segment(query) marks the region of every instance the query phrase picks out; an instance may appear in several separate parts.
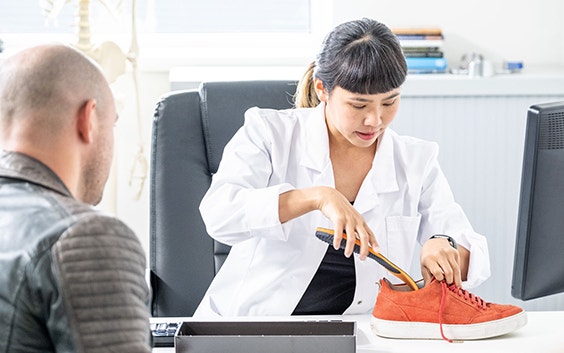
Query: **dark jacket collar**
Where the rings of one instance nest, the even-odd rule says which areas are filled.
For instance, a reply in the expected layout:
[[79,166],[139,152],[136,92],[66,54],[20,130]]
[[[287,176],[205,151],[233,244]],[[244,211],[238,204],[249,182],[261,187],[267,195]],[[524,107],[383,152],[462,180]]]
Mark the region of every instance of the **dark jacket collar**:
[[39,185],[66,196],[72,197],[72,195],[60,178],[47,166],[38,160],[34,158],[18,152],[0,151],[0,178],[6,178],[17,179]]

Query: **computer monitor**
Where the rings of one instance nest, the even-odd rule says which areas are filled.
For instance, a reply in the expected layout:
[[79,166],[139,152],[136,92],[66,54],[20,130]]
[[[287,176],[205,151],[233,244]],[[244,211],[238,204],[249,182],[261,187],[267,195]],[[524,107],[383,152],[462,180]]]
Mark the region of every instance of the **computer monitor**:
[[528,109],[522,172],[512,283],[512,296],[518,299],[527,300],[564,292],[564,101],[534,105]]

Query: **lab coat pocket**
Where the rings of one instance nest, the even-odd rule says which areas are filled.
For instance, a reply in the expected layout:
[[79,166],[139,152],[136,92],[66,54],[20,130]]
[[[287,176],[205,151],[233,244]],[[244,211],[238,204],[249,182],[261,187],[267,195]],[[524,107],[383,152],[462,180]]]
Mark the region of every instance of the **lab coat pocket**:
[[419,229],[421,218],[420,214],[416,216],[390,216],[386,217],[386,246],[381,249],[386,252],[384,254],[393,262],[404,270],[409,271],[413,257]]

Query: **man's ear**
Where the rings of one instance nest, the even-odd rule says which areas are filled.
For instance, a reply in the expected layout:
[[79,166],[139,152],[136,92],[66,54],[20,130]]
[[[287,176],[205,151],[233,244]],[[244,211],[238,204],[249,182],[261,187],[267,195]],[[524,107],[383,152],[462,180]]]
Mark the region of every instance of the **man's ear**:
[[314,78],[314,88],[317,96],[320,101],[325,102],[327,101],[328,96],[323,84],[323,83],[320,79],[316,78]]
[[79,137],[84,143],[89,144],[92,142],[93,136],[93,131],[95,120],[96,99],[90,99],[85,102],[79,110],[77,114],[77,132]]

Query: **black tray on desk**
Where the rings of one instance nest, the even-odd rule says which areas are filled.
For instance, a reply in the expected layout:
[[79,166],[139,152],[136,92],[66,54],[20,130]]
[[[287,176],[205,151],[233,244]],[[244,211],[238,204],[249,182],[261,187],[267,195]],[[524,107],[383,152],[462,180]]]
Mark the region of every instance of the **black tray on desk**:
[[329,320],[325,321],[213,321],[183,322],[177,332],[175,339],[175,352],[180,353],[211,353],[218,352],[241,353],[285,353],[289,352],[318,353],[354,353],[356,349],[356,322],[352,321]]

